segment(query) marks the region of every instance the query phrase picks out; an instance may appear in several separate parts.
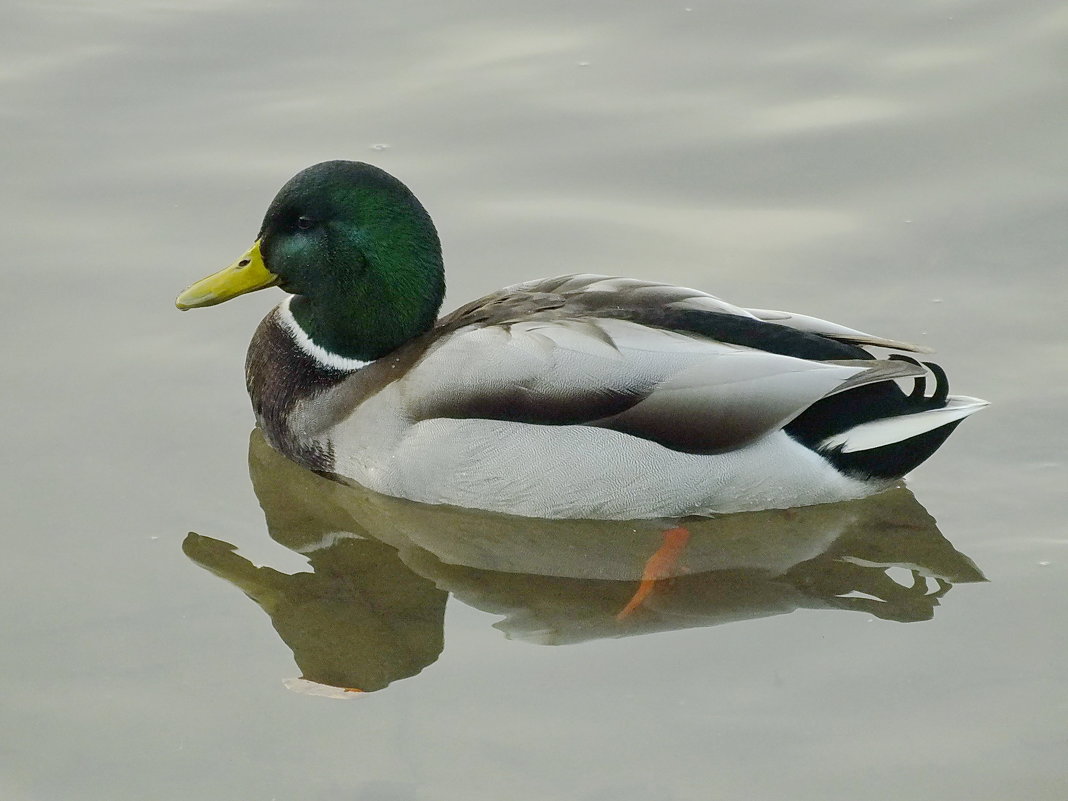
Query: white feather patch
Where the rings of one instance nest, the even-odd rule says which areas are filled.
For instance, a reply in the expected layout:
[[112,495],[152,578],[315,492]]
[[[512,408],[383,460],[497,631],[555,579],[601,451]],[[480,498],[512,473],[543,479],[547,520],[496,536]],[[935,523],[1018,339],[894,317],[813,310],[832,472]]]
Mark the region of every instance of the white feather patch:
[[987,401],[965,396],[951,396],[945,407],[867,422],[830,437],[820,443],[819,450],[826,450],[841,447],[844,453],[872,449],[896,443],[964,418],[988,405]]
[[323,366],[333,369],[348,372],[356,371],[366,366],[372,362],[344,357],[333,353],[313,342],[306,332],[299,326],[290,309],[290,304],[294,296],[289,294],[277,307],[278,319],[282,327],[288,332],[299,349]]

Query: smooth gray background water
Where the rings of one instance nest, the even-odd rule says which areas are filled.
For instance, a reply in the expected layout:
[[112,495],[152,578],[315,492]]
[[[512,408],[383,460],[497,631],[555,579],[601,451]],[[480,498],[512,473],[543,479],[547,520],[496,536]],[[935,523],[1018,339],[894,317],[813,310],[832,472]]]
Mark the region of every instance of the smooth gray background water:
[[[1060,799],[1068,797],[1066,450],[1066,230],[1068,9],[1060,2],[544,2],[101,2],[9,2],[0,38],[2,147],[5,528],[0,615],[0,795],[5,799],[518,799]],[[443,656],[420,675],[348,703],[287,692],[281,681],[299,672],[260,608],[185,558],[179,545],[188,530],[234,543],[243,557],[291,574],[308,568],[303,559],[268,538],[246,465],[250,412],[241,377],[245,346],[258,319],[280,296],[275,290],[202,312],[179,314],[171,305],[178,290],[244,252],[274,191],[299,168],[330,157],[372,160],[405,180],[430,209],[444,240],[452,306],[507,282],[579,270],[692,284],[744,305],[800,310],[880,334],[934,345],[956,391],[992,400],[993,407],[967,422],[909,484],[946,537],[990,579],[953,588],[930,621],[903,624],[860,613],[816,611],[556,648],[509,640],[491,626],[501,615],[450,600]]]

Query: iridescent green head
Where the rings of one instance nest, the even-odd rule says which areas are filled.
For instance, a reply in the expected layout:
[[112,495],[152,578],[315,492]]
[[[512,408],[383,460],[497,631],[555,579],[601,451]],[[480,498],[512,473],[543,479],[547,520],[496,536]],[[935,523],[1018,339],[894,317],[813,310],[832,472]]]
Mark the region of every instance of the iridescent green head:
[[432,327],[445,292],[440,242],[428,213],[405,185],[382,170],[361,162],[329,161],[304,169],[284,185],[268,208],[255,244],[244,256],[228,268],[189,287],[176,301],[181,310],[217,304],[241,294],[275,284],[295,296],[289,307],[299,325],[316,344],[341,357],[375,359]]

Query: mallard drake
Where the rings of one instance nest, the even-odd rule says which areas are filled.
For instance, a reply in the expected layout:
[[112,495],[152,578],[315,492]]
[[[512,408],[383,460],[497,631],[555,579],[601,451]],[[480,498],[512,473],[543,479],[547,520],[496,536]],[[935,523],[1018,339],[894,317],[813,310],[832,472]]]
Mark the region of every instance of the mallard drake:
[[[899,354],[877,359],[865,347],[924,353],[919,346],[878,337],[806,315],[738,307],[701,291],[650,281],[582,274],[531,281],[497,291],[437,319],[445,288],[440,240],[428,213],[406,185],[377,167],[360,162],[330,161],[307,168],[288,181],[270,204],[254,245],[233,265],[188,287],[176,300],[179,309],[209,306],[273,285],[289,293],[260,323],[247,353],[246,380],[258,424],[274,449],[308,468],[392,496],[532,517],[632,519],[783,508],[858,498],[886,489],[934,453],[961,420],[987,404],[976,398],[950,395],[942,368]],[[912,391],[901,390],[896,379],[913,379]]]

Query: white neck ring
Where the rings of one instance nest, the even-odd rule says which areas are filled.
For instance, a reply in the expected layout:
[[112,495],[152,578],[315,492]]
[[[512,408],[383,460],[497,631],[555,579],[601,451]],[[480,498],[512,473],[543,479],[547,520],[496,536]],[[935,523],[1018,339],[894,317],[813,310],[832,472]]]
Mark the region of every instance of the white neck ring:
[[276,308],[279,322],[283,329],[287,331],[299,349],[322,366],[332,369],[348,372],[356,371],[366,366],[372,362],[344,357],[329,351],[314,342],[296,321],[290,309],[290,304],[294,296],[290,295]]

